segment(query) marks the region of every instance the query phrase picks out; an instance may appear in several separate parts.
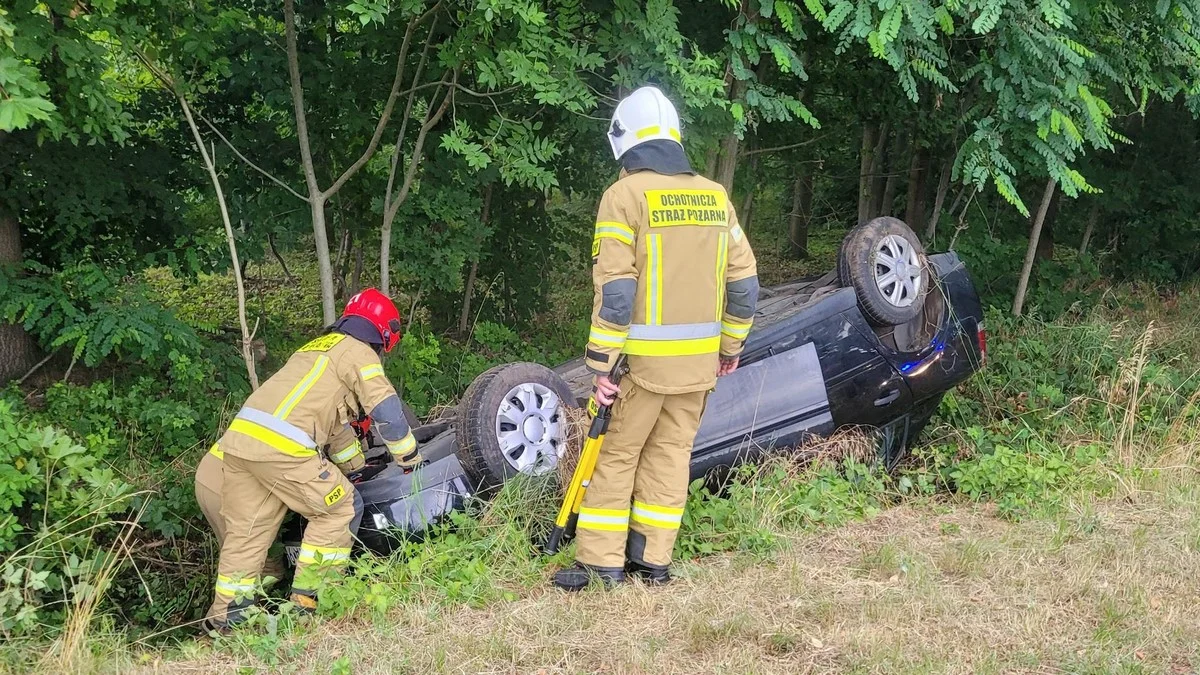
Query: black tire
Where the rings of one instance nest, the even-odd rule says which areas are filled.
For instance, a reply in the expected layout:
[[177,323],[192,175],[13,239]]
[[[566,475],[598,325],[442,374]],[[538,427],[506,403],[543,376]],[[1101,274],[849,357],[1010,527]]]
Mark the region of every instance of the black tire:
[[535,363],[513,363],[495,367],[478,376],[466,391],[459,403],[455,425],[457,444],[456,454],[468,475],[480,484],[487,487],[496,486],[519,473],[506,458],[497,435],[498,414],[507,394],[516,387],[523,384],[539,385],[554,393],[560,401],[553,421],[562,424],[564,429],[568,423],[564,409],[574,401],[573,394],[565,381],[549,368]]
[[[916,234],[901,220],[890,217],[879,217],[853,229],[847,234],[840,248],[837,265],[838,276],[842,286],[854,288],[862,312],[871,324],[878,327],[894,326],[905,323],[917,317],[922,311],[925,296],[930,286],[930,274],[924,250]],[[913,249],[919,270],[919,280],[915,297],[904,295],[898,303],[893,303],[880,288],[875,276],[878,269],[877,253],[880,247],[888,236],[897,237]]]

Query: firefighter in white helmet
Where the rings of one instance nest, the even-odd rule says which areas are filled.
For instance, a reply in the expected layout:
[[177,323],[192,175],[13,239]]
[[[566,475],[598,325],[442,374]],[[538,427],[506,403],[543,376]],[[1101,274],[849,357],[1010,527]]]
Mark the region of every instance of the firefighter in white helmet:
[[[755,258],[723,186],[694,173],[682,147],[679,116],[670,101],[655,87],[642,87],[619,102],[607,133],[615,158],[621,163],[620,179],[606,191],[600,203],[592,249],[595,293],[586,363],[595,374],[595,396],[602,405],[616,399],[613,418],[578,517],[576,565],[555,574],[554,584],[568,590],[582,589],[595,577],[610,585],[634,574],[653,584],[668,584],[672,551],[684,511],[691,450],[709,392],[719,376],[733,372],[751,326],[758,293]],[[629,369],[618,390],[607,376],[620,353],[627,354]]]

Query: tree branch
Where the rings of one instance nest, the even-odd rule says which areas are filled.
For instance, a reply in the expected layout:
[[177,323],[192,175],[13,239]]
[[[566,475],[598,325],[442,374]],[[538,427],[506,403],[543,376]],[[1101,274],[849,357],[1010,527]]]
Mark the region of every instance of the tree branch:
[[308,198],[293,189],[283,181],[264,169],[260,167],[246,157],[205,117],[198,112],[194,112],[195,116],[199,118],[241,161],[271,181],[275,183],[297,198],[308,203]]
[[440,2],[425,13],[411,20],[406,28],[400,52],[398,56],[395,75],[389,95],[375,129],[367,147],[359,158],[337,178],[329,188],[322,195],[327,198],[334,194],[354,175],[367,163],[377,148],[386,127],[389,121],[396,101],[400,94],[400,88],[403,81],[404,70],[413,32],[417,25],[440,8]]
[[[384,196],[384,214],[390,211],[393,192],[393,187],[400,156],[403,150],[403,142],[406,134],[417,89],[416,84],[421,76],[426,64],[431,35],[436,25],[436,20],[431,24],[424,47],[412,80],[414,86],[409,89],[408,98],[401,125],[390,163],[389,173]],[[441,79],[437,84],[441,85]]]
[[[405,176],[404,181],[396,197],[393,201],[389,215],[389,220],[394,218],[400,206],[405,200],[413,182],[420,160],[423,155],[423,147],[429,130],[433,128],[441,119],[448,108],[456,89],[452,85],[447,90],[442,102],[435,112],[427,112],[426,118],[419,131]],[[458,70],[454,71],[453,82],[457,84]]]
[[829,134],[822,134],[822,135],[802,142],[781,146],[748,150],[741,153],[743,157],[766,153],[779,152],[803,147],[823,140]]
[[299,63],[295,19],[294,0],[284,0],[285,30],[288,72],[303,169],[311,198],[322,196],[317,183],[311,150]]

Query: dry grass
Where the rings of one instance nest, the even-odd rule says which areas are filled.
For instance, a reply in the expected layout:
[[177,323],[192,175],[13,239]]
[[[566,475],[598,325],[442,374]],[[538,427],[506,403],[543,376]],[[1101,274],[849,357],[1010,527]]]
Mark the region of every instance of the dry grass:
[[[799,535],[768,564],[739,557],[720,557],[682,566],[683,579],[668,590],[632,585],[610,593],[588,592],[575,597],[540,589],[517,601],[481,609],[457,609],[433,616],[425,607],[410,607],[377,626],[348,621],[323,624],[303,638],[299,657],[285,666],[298,672],[327,672],[336,658],[347,657],[356,673],[666,673],[951,672],[1196,672],[1200,661],[1200,513],[1192,492],[1138,503],[1078,504],[1056,519],[1010,523],[991,517],[983,507],[942,512],[928,507],[899,506],[872,520],[816,535]],[[151,663],[143,672],[233,672],[243,668],[265,670],[261,663],[207,651],[181,661]]]

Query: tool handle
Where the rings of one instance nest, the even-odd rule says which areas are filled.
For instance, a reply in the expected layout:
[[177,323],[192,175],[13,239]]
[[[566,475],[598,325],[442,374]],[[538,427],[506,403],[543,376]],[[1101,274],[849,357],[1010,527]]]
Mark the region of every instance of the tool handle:
[[575,531],[577,523],[577,514],[572,513],[564,526],[555,526],[552,530],[543,547],[543,552],[547,555],[555,555]]
[[[612,404],[599,405],[595,408],[592,422],[587,435],[591,438],[597,438],[606,432],[610,421]],[[615,385],[619,385],[622,378],[628,371],[626,354],[619,354],[607,378]],[[593,394],[591,402],[597,403]]]

